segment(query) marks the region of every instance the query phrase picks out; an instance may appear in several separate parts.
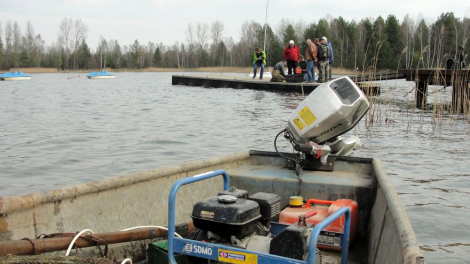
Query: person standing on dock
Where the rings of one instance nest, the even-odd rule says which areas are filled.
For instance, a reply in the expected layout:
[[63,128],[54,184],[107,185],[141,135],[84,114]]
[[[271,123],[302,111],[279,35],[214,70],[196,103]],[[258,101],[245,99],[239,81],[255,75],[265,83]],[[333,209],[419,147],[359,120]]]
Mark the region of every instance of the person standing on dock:
[[297,68],[297,63],[299,59],[300,52],[298,47],[295,44],[293,40],[290,40],[289,45],[285,48],[284,53],[284,58],[287,62],[288,72],[289,75],[293,73],[295,73],[295,69]]
[[271,82],[286,82],[285,72],[284,68],[286,65],[286,60],[284,60],[279,62],[273,67],[272,76]]
[[317,48],[315,44],[310,40],[312,39],[307,39],[307,49],[305,55],[306,61],[307,59],[307,82],[314,82],[315,80],[315,65],[318,61],[317,56]]
[[330,79],[329,74],[329,63],[330,51],[329,47],[326,42],[326,38],[323,37],[320,41],[320,44],[318,52],[319,62],[320,66],[319,73],[319,78],[318,83],[326,82]]
[[459,54],[457,58],[457,66],[456,64],[457,69],[466,69],[465,58],[464,51],[463,47],[459,47],[458,50],[459,48]]
[[[314,38],[313,42],[315,45],[317,49],[317,59],[319,59],[319,55],[318,53],[320,46],[320,40],[318,38]],[[316,65],[319,72],[320,69],[320,64],[318,61]]]
[[265,52],[258,47],[257,47],[253,55],[253,71],[254,69],[253,79],[255,79],[256,78],[257,68],[260,67],[260,80],[263,78],[264,68],[266,64],[266,56]]
[[330,52],[329,63],[328,68],[329,66],[329,79],[325,81],[330,81],[332,77],[332,65],[334,61],[334,56],[333,49],[331,44],[332,43],[328,41],[326,37],[322,37],[325,39],[327,45],[328,45]]

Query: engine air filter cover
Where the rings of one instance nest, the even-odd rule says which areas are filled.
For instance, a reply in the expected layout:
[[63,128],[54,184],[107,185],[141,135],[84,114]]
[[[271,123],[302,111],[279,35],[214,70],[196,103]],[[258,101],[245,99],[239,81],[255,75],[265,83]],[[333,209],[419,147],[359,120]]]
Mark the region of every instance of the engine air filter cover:
[[258,203],[260,207],[260,210],[262,217],[263,220],[269,220],[273,219],[280,214],[281,208],[281,198],[277,194],[261,192],[259,192],[250,196],[249,195],[249,199]]
[[251,233],[255,228],[258,222],[257,220],[261,217],[260,211],[260,207],[257,202],[239,198],[231,199],[231,202],[222,201],[217,197],[211,197],[197,202],[193,207],[192,217],[195,227],[203,230],[210,231],[219,235],[229,237],[233,235],[239,238],[241,238]]

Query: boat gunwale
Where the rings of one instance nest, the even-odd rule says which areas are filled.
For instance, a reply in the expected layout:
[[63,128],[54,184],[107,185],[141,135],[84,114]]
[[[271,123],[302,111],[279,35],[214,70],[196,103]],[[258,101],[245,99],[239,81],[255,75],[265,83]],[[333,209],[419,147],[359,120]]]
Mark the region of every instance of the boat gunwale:
[[[222,164],[243,162],[249,160],[254,156],[263,156],[278,157],[278,153],[270,152],[248,150],[240,152],[211,158],[201,159],[185,162],[179,165],[170,165],[138,173],[114,177],[68,187],[61,188],[54,190],[20,196],[10,196],[0,197],[0,215],[6,216],[10,213],[26,210],[42,204],[53,203],[59,200],[71,199],[75,196],[97,193],[165,177],[177,174],[182,174],[200,170],[210,167],[214,167]],[[414,230],[412,228],[410,221],[402,204],[399,199],[394,187],[384,170],[380,160],[373,158],[366,158],[335,156],[338,161],[371,164],[372,170],[378,184],[377,189],[377,193],[381,191],[386,203],[386,209],[392,218],[398,234],[397,236],[400,242],[402,263],[424,263],[424,259],[418,244]],[[283,153],[286,155],[290,153]]]
[[20,196],[0,196],[0,214],[6,214],[29,209],[42,204],[55,202],[55,201],[68,199],[77,196],[100,192],[130,185],[176,174],[183,173],[188,171],[201,169],[205,167],[214,166],[220,164],[233,162],[250,158],[250,150],[240,152],[216,157],[185,162],[179,165],[170,165],[142,172],[120,176],[113,177],[95,181],[38,193],[29,194]]
[[403,263],[424,263],[424,259],[417,241],[416,235],[412,227],[411,223],[391,181],[385,172],[382,164],[379,159],[373,158],[372,161],[373,171],[375,172],[375,176],[378,182],[378,186],[382,192],[386,201],[387,210],[389,210],[397,229],[403,250],[402,259]]

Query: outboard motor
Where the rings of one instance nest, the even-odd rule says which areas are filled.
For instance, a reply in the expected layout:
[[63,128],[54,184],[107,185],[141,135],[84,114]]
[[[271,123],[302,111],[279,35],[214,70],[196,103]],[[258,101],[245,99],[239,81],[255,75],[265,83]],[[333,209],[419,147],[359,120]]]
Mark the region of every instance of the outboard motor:
[[366,97],[357,85],[348,77],[342,77],[320,85],[314,90],[297,108],[288,119],[287,128],[281,131],[276,137],[274,145],[277,151],[276,143],[277,137],[284,132],[284,137],[290,141],[296,151],[302,156],[298,162],[305,159],[305,155],[312,159],[319,159],[322,165],[326,165],[328,154],[343,155],[348,155],[361,146],[359,138],[353,136],[345,140],[341,135],[352,129],[362,118],[367,112],[369,108],[369,103]]
[[[282,157],[290,161],[289,167],[293,166],[299,179],[300,185],[298,193],[299,196],[302,188],[302,180],[303,169],[314,169],[333,170],[333,161],[329,161],[329,154],[340,155],[350,155],[353,151],[361,146],[360,139],[354,136],[344,139],[341,135],[352,129],[362,118],[367,112],[369,108],[369,103],[366,97],[359,87],[348,77],[341,77],[318,86],[296,109],[288,119],[288,123],[286,128],[277,134],[274,141],[274,146],[277,153]],[[284,133],[284,138],[288,139],[297,153],[293,155],[287,156],[279,152],[277,148],[277,138]]]

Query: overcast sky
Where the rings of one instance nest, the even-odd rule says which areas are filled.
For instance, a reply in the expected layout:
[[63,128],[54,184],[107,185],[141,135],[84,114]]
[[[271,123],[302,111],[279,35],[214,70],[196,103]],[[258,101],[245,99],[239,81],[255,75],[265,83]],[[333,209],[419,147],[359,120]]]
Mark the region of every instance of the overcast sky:
[[[122,45],[132,44],[136,39],[142,44],[146,44],[150,41],[167,45],[185,41],[185,31],[189,23],[206,22],[210,25],[213,21],[220,20],[224,25],[225,29],[223,37],[232,37],[235,41],[239,40],[241,26],[244,21],[251,20],[264,24],[265,20],[266,0],[173,0],[169,1],[151,0],[137,0],[133,1],[111,0],[0,0],[0,21],[4,30],[6,21],[18,21],[23,34],[26,30],[27,21],[31,22],[36,34],[40,34],[48,46],[57,41],[60,21],[65,18],[81,19],[87,26],[89,31],[87,41],[88,45],[95,50],[97,46],[101,35],[107,40],[115,39]],[[341,16],[348,21],[354,20],[359,21],[365,18],[377,18],[380,14],[385,20],[388,15],[393,14],[401,22],[406,14],[415,19],[421,15],[425,20],[434,22],[442,13],[453,12],[457,18],[470,17],[470,2],[462,0],[441,1],[435,0],[337,0],[325,1],[303,0],[269,0],[268,23],[275,29],[280,19],[285,18],[294,21],[302,20],[308,23],[315,22],[328,15],[334,18]]]

